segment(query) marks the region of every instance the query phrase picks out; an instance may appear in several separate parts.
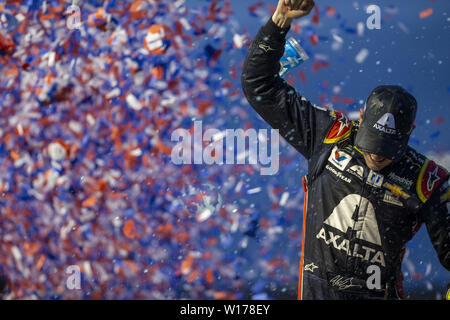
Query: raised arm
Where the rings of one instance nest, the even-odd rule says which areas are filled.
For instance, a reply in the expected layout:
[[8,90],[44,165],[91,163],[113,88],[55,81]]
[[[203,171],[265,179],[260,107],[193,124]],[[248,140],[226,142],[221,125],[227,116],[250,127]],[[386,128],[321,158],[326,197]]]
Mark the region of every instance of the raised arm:
[[314,5],[313,0],[280,0],[274,14],[265,26],[261,28],[250,46],[245,60],[241,77],[243,91],[249,103],[265,121],[275,129],[278,129],[280,133],[285,139],[308,159],[311,157],[317,145],[321,143],[324,135],[331,126],[334,120],[326,109],[315,107],[305,98],[298,93],[279,76],[280,66],[279,61],[283,54],[286,37],[293,19],[300,18],[309,14]]

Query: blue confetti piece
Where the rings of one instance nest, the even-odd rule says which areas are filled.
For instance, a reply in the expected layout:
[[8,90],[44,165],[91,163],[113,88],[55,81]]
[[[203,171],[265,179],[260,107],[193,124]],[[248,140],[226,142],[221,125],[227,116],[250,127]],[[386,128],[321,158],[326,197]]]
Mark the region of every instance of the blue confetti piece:
[[441,133],[439,130],[430,135],[430,138],[433,139],[437,138],[440,134]]

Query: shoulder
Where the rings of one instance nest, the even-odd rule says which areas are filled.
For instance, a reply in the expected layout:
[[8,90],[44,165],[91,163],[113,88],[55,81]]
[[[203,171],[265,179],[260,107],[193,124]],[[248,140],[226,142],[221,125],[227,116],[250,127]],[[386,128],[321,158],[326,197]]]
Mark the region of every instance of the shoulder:
[[408,169],[415,178],[415,190],[420,200],[425,203],[431,196],[441,185],[448,180],[449,172],[442,166],[441,166],[434,161],[421,154],[409,146],[404,158]]
[[332,144],[340,142],[345,140],[349,138],[353,130],[358,127],[358,122],[354,121],[350,121],[343,113],[338,111],[330,110],[328,115],[332,118],[332,123],[330,128],[324,138],[323,143],[328,144]]

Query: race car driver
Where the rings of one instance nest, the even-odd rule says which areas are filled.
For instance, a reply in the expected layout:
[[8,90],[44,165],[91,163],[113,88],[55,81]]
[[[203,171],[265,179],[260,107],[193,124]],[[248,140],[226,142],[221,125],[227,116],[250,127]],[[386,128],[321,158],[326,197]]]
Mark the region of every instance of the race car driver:
[[390,85],[379,86],[371,92],[361,113],[359,121],[350,121],[341,113],[316,106],[312,104],[279,76],[280,66],[279,61],[283,54],[287,34],[292,20],[307,16],[314,6],[313,0],[280,0],[274,14],[260,30],[250,45],[244,64],[241,78],[243,91],[249,103],[268,124],[279,131],[282,136],[308,160],[308,173],[303,179],[305,196],[298,294],[298,299],[398,299],[403,297],[401,265],[406,244],[424,223],[441,264],[450,271],[450,229],[448,171],[408,146],[409,137],[413,129],[417,106],[415,98],[400,86]]

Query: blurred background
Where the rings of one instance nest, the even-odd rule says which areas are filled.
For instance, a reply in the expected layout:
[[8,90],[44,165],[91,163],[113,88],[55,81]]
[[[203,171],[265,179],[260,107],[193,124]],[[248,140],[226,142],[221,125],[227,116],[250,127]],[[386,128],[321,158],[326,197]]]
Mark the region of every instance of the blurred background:
[[[306,160],[284,141],[280,143],[280,170],[273,176],[260,176],[259,165],[175,165],[171,159],[172,133],[180,127],[193,132],[194,121],[201,120],[204,129],[270,129],[249,106],[241,91],[240,73],[248,46],[259,28],[268,21],[277,1],[208,1],[204,0],[148,1],[4,1],[0,2],[0,193],[0,271],[8,277],[9,287],[3,298],[20,299],[296,299],[303,197],[300,178],[307,173]],[[372,1],[344,1],[318,0],[311,15],[292,24],[291,32],[311,58],[284,78],[313,103],[344,112],[354,120],[370,91],[379,84],[399,84],[415,95],[419,106],[415,129],[410,140],[410,146],[450,169],[450,146],[448,141],[449,53],[450,2],[442,0],[423,0],[415,1],[385,0],[375,2],[381,9],[381,29],[368,30],[366,22],[371,15],[365,11]],[[423,225],[407,248],[402,267],[406,299],[442,299],[450,276],[440,264]],[[67,284],[71,265],[80,269],[81,285],[77,290]]]

